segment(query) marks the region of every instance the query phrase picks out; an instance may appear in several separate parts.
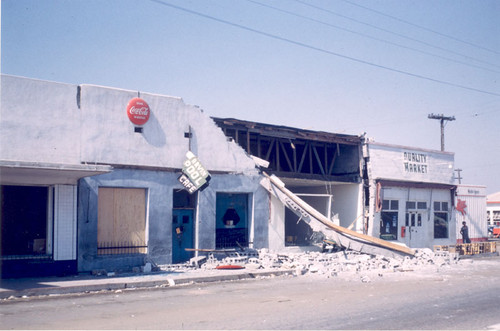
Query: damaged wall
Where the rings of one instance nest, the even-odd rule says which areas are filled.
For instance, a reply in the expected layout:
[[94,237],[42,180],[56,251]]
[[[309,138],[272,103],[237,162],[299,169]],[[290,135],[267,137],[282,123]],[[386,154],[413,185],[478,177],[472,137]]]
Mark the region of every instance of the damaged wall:
[[[248,239],[256,248],[267,247],[269,238],[268,232],[269,212],[268,194],[259,184],[260,176],[254,162],[235,142],[229,141],[215,122],[198,107],[185,104],[180,98],[92,85],[71,85],[2,75],[2,160],[24,161],[36,164],[42,162],[82,165],[113,165],[105,168],[109,173],[80,179],[78,191],[78,221],[78,271],[125,269],[143,265],[146,257],[161,264],[172,262],[173,242],[177,237],[173,234],[174,192],[184,189],[178,180],[188,150],[192,151],[212,176],[209,187],[198,193],[194,209],[193,245],[202,248],[215,248],[216,198],[218,193],[236,193],[248,196]],[[99,202],[100,188],[118,193],[145,192],[141,201],[129,201],[144,208],[145,222],[139,232],[146,247],[134,248],[129,252],[98,254],[99,224],[99,213],[102,206]],[[148,103],[150,110],[149,120],[142,126],[142,131],[136,129],[127,116],[127,103],[138,96]],[[121,210],[117,210],[114,219],[118,228],[138,224],[120,223]],[[114,204],[111,198],[109,211],[112,215]]]
[[[200,160],[209,171],[242,172],[246,171],[255,173],[255,164],[236,143],[228,141],[220,129],[214,124],[213,120],[198,107],[185,104],[181,98],[89,85],[81,85],[80,101],[82,128],[82,162],[155,167],[180,169],[185,158],[185,153],[190,149]],[[129,120],[126,114],[127,103],[138,95],[147,102],[151,110],[149,121],[144,125],[142,133],[134,133],[134,125]],[[185,138],[185,134],[191,130],[192,139]]]
[[[147,102],[151,110],[150,120],[143,126],[142,133],[136,133],[126,114],[126,106],[129,100],[138,96],[138,92],[87,85],[82,85],[80,99],[82,118],[82,159],[86,162],[111,164],[115,166],[113,173],[84,179],[81,184],[82,193],[87,190],[95,196],[99,187],[132,188],[142,188],[146,190],[147,203],[147,255],[154,263],[172,263],[175,249],[184,251],[183,247],[175,248],[177,237],[172,228],[173,210],[173,191],[184,189],[177,180],[188,150],[192,151],[211,174],[211,179],[207,188],[197,193],[197,201],[194,211],[193,239],[188,248],[216,248],[216,207],[217,193],[235,193],[248,195],[248,240],[256,247],[268,247],[267,225],[269,214],[267,193],[259,184],[259,174],[252,159],[235,143],[227,140],[223,133],[199,107],[187,105],[179,98],[143,93],[139,96]],[[81,210],[79,231],[80,243],[79,271],[104,268],[127,268],[144,264],[143,256],[102,256],[97,254],[96,239],[98,235],[97,195],[89,203],[90,208]]]

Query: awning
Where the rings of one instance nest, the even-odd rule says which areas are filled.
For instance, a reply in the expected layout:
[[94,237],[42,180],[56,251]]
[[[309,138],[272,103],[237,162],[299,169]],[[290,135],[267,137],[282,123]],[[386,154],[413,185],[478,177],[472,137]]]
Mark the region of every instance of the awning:
[[47,185],[64,184],[75,185],[80,178],[102,174],[111,172],[114,169],[108,165],[69,164],[62,164],[38,162],[12,161],[6,161],[2,160],[0,163],[0,184],[5,185]]
[[449,190],[456,189],[456,185],[450,184],[439,183],[421,182],[403,181],[383,179],[378,179],[375,181],[383,187],[404,187],[417,188],[434,189],[438,189]]
[[457,185],[438,183],[419,182],[403,181],[392,180],[382,179],[376,179],[377,186],[376,193],[376,212],[380,212],[382,207],[381,203],[383,199],[382,192],[382,188],[391,187],[408,188],[431,189],[449,190],[451,202],[454,207],[455,203],[455,198],[457,187]]

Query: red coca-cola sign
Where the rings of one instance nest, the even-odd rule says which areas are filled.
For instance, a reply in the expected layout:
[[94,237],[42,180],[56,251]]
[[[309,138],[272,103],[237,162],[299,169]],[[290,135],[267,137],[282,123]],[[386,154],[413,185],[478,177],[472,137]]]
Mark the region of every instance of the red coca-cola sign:
[[127,106],[127,114],[130,121],[136,125],[143,125],[149,120],[150,114],[150,110],[149,105],[142,99],[137,97],[130,100]]

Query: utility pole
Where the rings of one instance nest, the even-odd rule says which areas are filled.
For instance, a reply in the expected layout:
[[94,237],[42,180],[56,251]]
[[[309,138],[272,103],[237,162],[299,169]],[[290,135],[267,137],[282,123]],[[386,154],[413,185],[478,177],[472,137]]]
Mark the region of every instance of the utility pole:
[[461,183],[461,178],[462,180],[461,173],[462,169],[455,169],[455,170],[457,173],[457,177],[454,178],[457,179],[458,179],[460,185]]
[[453,116],[444,116],[443,114],[439,115],[431,114],[428,115],[429,120],[430,119],[435,119],[440,120],[441,134],[441,151],[444,151],[444,121],[451,121],[455,120],[455,117]]

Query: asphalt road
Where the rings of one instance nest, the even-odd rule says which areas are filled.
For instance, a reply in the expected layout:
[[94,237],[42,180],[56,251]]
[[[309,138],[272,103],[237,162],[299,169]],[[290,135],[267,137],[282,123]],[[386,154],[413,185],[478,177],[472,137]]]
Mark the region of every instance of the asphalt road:
[[108,293],[7,300],[0,303],[0,329],[345,329],[406,329],[421,330],[426,329],[471,330],[500,328],[500,258],[461,263],[453,268],[445,268],[437,272],[433,270],[386,274],[382,276],[372,275],[369,282],[361,282],[359,277],[345,278],[328,278],[321,276],[281,277],[222,283],[202,284],[159,289],[112,292]]

